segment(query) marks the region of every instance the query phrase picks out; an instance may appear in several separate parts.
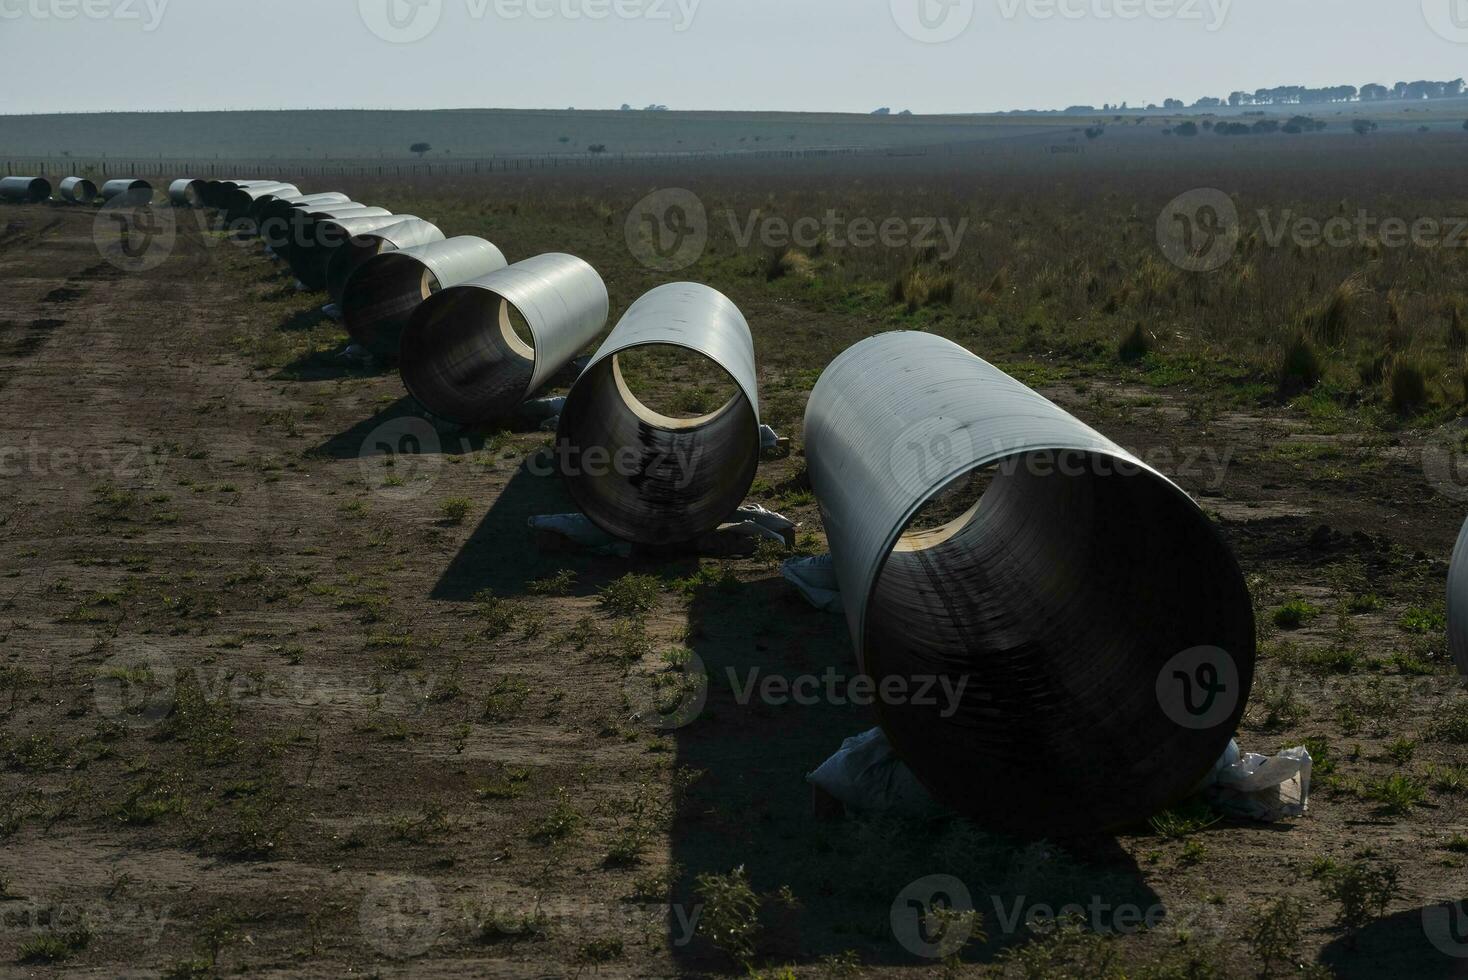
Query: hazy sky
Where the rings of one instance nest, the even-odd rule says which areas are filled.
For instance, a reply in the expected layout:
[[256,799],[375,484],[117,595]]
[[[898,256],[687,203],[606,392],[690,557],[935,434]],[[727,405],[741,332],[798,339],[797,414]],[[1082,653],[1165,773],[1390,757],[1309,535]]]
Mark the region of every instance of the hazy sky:
[[869,111],[879,105],[930,113],[1186,99],[1283,84],[1325,85],[1455,78],[1468,72],[1468,0],[0,0],[0,112],[274,108],[615,107],[659,103],[682,109]]

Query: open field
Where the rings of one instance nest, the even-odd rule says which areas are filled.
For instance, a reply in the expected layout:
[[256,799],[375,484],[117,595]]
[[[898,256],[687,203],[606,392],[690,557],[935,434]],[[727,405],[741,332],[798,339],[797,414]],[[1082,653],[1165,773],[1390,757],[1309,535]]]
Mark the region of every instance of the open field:
[[[1239,742],[1250,752],[1308,744],[1317,761],[1310,815],[1282,825],[1246,824],[1188,807],[1114,834],[1052,842],[1003,839],[961,820],[813,819],[805,775],[873,720],[852,704],[740,703],[747,670],[788,677],[855,670],[844,620],[809,608],[778,575],[781,557],[616,559],[541,550],[525,521],[572,509],[559,483],[525,466],[551,438],[527,425],[450,431],[390,472],[369,451],[385,426],[416,412],[392,369],[341,360],[346,336],[257,251],[181,212],[167,261],[133,275],[106,261],[116,234],[80,209],[0,206],[0,397],[8,418],[0,479],[0,974],[43,976],[674,976],[1256,977],[1272,957],[1278,975],[1468,977],[1468,947],[1440,903],[1468,899],[1468,698],[1446,655],[1443,590],[1468,491],[1438,470],[1468,399],[1462,318],[1468,244],[1451,241],[1468,207],[1462,132],[1383,138],[1109,136],[1040,135],[999,151],[598,172],[345,182],[352,197],[496,241],[510,259],[571,251],[602,272],[616,315],[650,287],[677,278],[710,282],[740,304],[756,335],[763,419],[794,442],[790,457],[763,463],[751,499],[801,522],[799,551],[825,551],[821,517],[804,475],[801,426],[808,393],[827,362],[858,339],[897,328],[941,333],[1004,368],[1176,479],[1213,517],[1246,572],[1259,618],[1261,666]],[[945,964],[912,956],[893,938],[892,904],[908,885],[942,873],[967,883],[984,932]],[[692,653],[708,668],[708,707],[685,729],[649,730],[631,707],[650,676],[675,676]],[[1158,246],[1177,215],[1192,221],[1209,271],[1190,271]],[[1074,903],[1094,929],[1032,932],[1013,916]],[[1197,202],[1218,188],[1239,217],[1219,226]],[[1352,219],[1341,238],[1315,243],[1304,220]],[[661,398],[689,397],[689,379],[656,376],[643,379]],[[1395,244],[1390,219],[1438,229]],[[1299,920],[1271,945],[1258,926]],[[1386,881],[1381,903],[1351,897]]]

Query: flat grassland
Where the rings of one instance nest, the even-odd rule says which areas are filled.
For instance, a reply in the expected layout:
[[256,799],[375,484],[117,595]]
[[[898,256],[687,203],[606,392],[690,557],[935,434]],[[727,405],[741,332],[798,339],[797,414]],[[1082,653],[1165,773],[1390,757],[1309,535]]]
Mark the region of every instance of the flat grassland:
[[[550,438],[529,426],[450,431],[389,467],[371,449],[383,426],[416,413],[392,369],[342,361],[345,335],[261,255],[182,212],[167,261],[134,275],[106,261],[116,236],[86,211],[43,206],[0,208],[0,395],[7,419],[0,481],[0,958],[14,975],[528,976],[601,975],[1252,977],[1263,971],[1342,977],[1463,976],[1463,945],[1438,904],[1468,897],[1468,700],[1446,654],[1443,588],[1467,493],[1428,464],[1462,448],[1464,247],[1385,244],[1378,233],[1316,245],[1295,219],[1368,215],[1451,224],[1468,199],[1461,134],[1295,141],[1287,137],[1109,138],[1059,154],[1048,138],[1006,151],[687,169],[350,183],[353,197],[496,241],[512,260],[552,250],[582,255],[607,279],[615,318],[640,293],[673,277],[711,282],[740,304],[756,335],[764,419],[794,442],[791,457],[764,463],[751,498],[801,522],[799,552],[824,551],[821,517],[804,475],[801,428],[806,396],[829,360],[858,339],[895,328],[942,333],[1001,366],[1164,470],[1198,498],[1237,553],[1256,599],[1262,664],[1239,742],[1260,753],[1308,743],[1317,762],[1311,813],[1286,825],[1250,825],[1189,806],[1118,833],[1058,842],[1000,839],[962,820],[813,819],[804,775],[873,721],[859,706],[740,703],[748,670],[784,676],[854,672],[844,620],[809,608],[779,576],[780,552],[731,559],[618,559],[542,550],[526,519],[573,509],[559,484],[524,465]],[[947,964],[916,959],[893,940],[892,903],[908,884],[935,873],[959,877],[971,891],[982,928]],[[1213,272],[1186,272],[1158,249],[1158,218],[1177,196],[1220,188],[1239,212],[1237,243]],[[671,184],[693,192],[706,215],[707,245],[678,273],[651,270],[638,202]],[[693,653],[708,668],[708,707],[686,729],[651,731],[634,717],[635,693],[680,671]],[[715,380],[656,372],[642,380],[676,408],[695,409]],[[880,246],[853,246],[854,219],[906,221],[912,236]],[[1015,917],[1079,905],[1087,929],[1031,930]],[[781,234],[803,217],[838,232],[802,245]]]

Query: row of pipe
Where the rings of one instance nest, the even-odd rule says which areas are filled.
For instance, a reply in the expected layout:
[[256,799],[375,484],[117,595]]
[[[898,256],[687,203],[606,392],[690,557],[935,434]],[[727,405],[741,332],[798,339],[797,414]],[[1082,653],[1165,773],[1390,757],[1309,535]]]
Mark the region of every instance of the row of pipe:
[[[1180,487],[1053,403],[956,344],[927,333],[891,333],[863,340],[830,363],[811,392],[805,420],[806,467],[824,522],[849,632],[861,669],[880,690],[956,689],[957,699],[877,699],[878,719],[898,755],[937,800],[994,828],[1060,835],[1126,826],[1186,797],[1222,755],[1246,708],[1256,657],[1254,610],[1240,568],[1211,521]],[[575,256],[549,253],[514,262],[482,237],[447,237],[429,221],[274,182],[214,182],[182,188],[174,203],[203,204],[252,227],[306,288],[327,291],[355,344],[398,364],[405,389],[432,415],[469,426],[504,418],[558,375],[605,327],[610,312],[606,287],[592,267]],[[636,545],[665,546],[692,541],[722,523],[746,499],[761,452],[757,361],[749,324],[732,301],[706,285],[673,282],[634,301],[571,385],[558,425],[556,458],[572,498],[598,527]],[[695,418],[665,417],[640,401],[627,382],[621,359],[645,348],[676,348],[699,355],[732,383],[728,402]],[[1450,578],[1449,620],[1454,657],[1468,675],[1468,531],[1465,526]],[[1196,698],[1216,707],[1205,725],[1189,718]],[[591,456],[629,464],[592,466]]]
[[[57,189],[57,197],[62,203],[87,205],[99,200],[120,206],[144,206],[152,200],[153,187],[148,181],[130,178],[122,178],[106,181],[100,189],[92,180],[77,176],[64,178]],[[52,185],[43,177],[12,176],[0,179],[0,199],[12,203],[42,203],[52,198]]]

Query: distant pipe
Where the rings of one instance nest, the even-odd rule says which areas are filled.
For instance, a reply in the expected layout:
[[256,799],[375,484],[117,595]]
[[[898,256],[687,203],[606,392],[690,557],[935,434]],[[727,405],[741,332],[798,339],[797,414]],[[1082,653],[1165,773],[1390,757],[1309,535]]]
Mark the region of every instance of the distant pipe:
[[[462,425],[486,422],[506,416],[557,373],[604,328],[610,308],[606,286],[594,269],[581,259],[563,253],[538,256],[443,291],[422,302],[403,332],[400,357],[402,378],[408,391],[431,413]],[[381,255],[368,264],[401,262],[413,249]],[[516,335],[516,319],[528,330],[528,340]]]
[[340,303],[344,325],[355,342],[382,359],[397,357],[402,335],[417,307],[434,294],[504,269],[508,264],[500,249],[480,237],[463,236],[381,254],[361,265],[344,286]]
[[15,203],[38,203],[46,201],[51,196],[52,190],[51,184],[45,178],[16,176],[0,179],[0,199]]
[[176,207],[198,208],[204,205],[205,193],[207,186],[205,181],[188,178],[182,178],[173,181],[169,188],[169,197],[172,204]]
[[251,213],[256,201],[274,194],[294,194],[299,192],[295,185],[276,183],[234,189],[223,196],[221,208],[225,222],[231,225],[247,226],[247,230],[253,230],[254,226],[250,221]]
[[244,179],[224,180],[206,181],[205,205],[211,208],[223,208],[227,202],[227,196],[231,191],[269,184],[276,184],[282,182],[272,179]]
[[72,176],[64,179],[59,186],[59,196],[63,201],[80,205],[88,205],[94,202],[98,195],[97,185],[88,179],[77,176]]
[[[716,289],[693,283],[673,283],[650,291],[630,307],[570,390],[560,421],[556,457],[571,495],[588,518],[613,536],[646,546],[687,542],[719,527],[744,501],[757,473],[761,444],[755,351],[749,328],[738,308]],[[725,404],[697,418],[679,419],[664,416],[643,404],[625,383],[619,357],[632,349],[660,346],[680,348],[703,356],[735,385],[738,392]]]
[[1452,654],[1461,675],[1468,679],[1468,524],[1465,524],[1456,547],[1449,573],[1448,608],[1448,632]]
[[101,188],[100,195],[104,203],[115,203],[120,206],[141,206],[152,202],[153,186],[145,180],[120,178],[107,181]]
[[359,232],[368,232],[410,219],[417,220],[416,216],[395,214],[362,216],[355,212],[346,216],[322,219],[316,222],[313,236],[308,247],[293,250],[290,257],[291,268],[298,278],[311,289],[326,289],[327,265],[334,252]]
[[[1256,644],[1252,602],[1239,567],[1211,521],[1184,491],[1113,442],[967,350],[934,334],[882,334],[859,343],[833,360],[811,392],[804,424],[808,478],[818,500],[859,668],[876,692],[875,713],[895,752],[937,800],[990,828],[1038,837],[1102,831],[1136,823],[1187,797],[1224,753],[1244,713],[1254,671]],[[981,496],[952,499],[961,480]],[[969,510],[944,525],[937,522],[965,505]],[[933,505],[948,506],[929,526]]]
[[305,204],[298,202],[287,205],[281,217],[276,219],[275,205],[271,206],[271,217],[266,219],[259,233],[262,239],[281,259],[287,259],[296,247],[309,242],[315,223],[325,217],[340,217],[378,213],[387,214],[383,209],[372,208],[356,202],[347,201],[322,204],[315,203]]
[[308,195],[273,195],[259,203],[258,210],[251,214],[255,219],[259,235],[274,247],[274,241],[286,239],[296,210],[300,207],[312,207],[342,206],[352,203],[346,195],[339,192],[326,192]]
[[370,231],[356,233],[344,244],[333,252],[327,266],[326,288],[332,303],[340,303],[347,282],[360,266],[382,252],[394,251],[445,240],[444,233],[435,225],[419,218],[412,218]]

